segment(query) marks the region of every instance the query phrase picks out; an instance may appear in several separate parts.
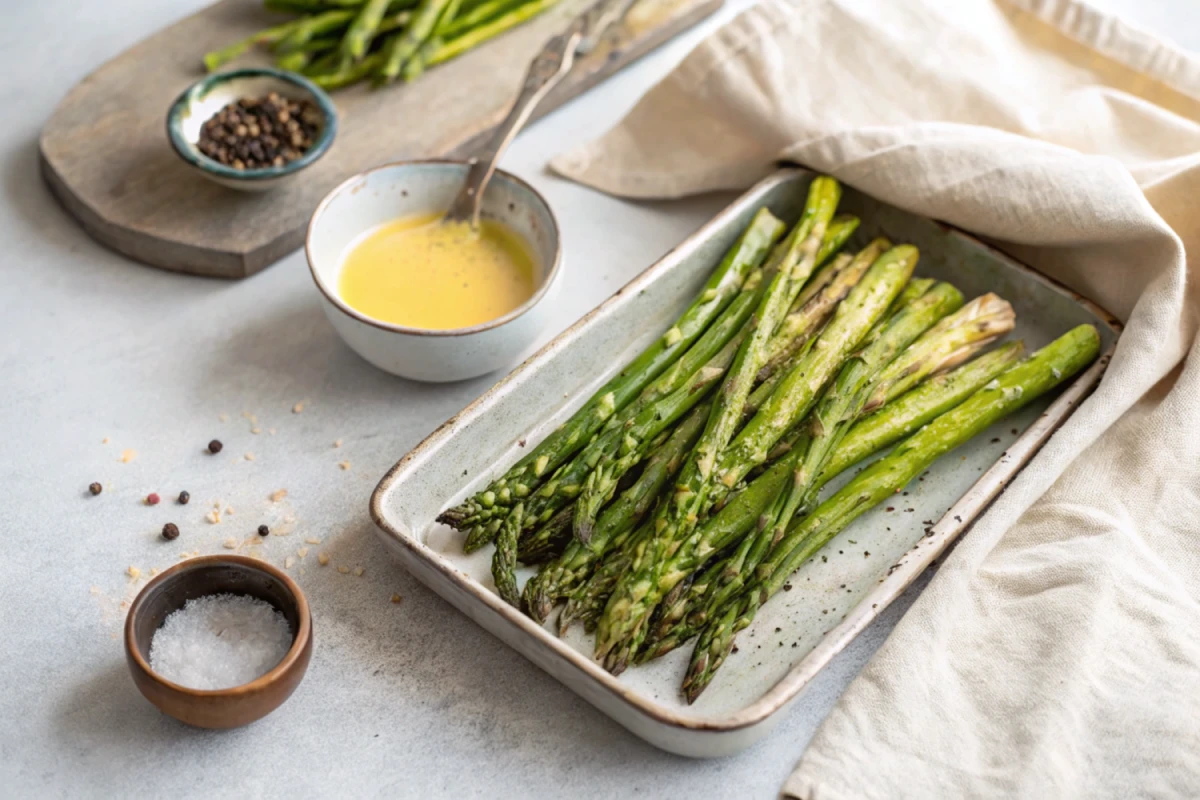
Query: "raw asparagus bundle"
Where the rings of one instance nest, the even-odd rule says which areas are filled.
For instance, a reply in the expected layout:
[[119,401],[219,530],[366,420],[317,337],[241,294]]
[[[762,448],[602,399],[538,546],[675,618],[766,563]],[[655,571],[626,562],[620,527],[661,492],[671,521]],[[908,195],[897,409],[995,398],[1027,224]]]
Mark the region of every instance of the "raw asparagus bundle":
[[962,444],[998,420],[1019,409],[1088,366],[1098,355],[1100,342],[1095,327],[1082,324],[985,385],[962,404],[935,419],[897,447],[892,453],[868,467],[806,517],[795,522],[759,567],[755,579],[746,591],[705,627],[695,647],[683,686],[688,703],[693,702],[710,682],[732,648],[735,634],[751,623],[758,608],[776,593],[798,568],[863,513],[904,487],[939,457]]
[[447,61],[530,19],[556,4],[558,0],[321,0],[263,0],[268,10],[299,14],[298,18],[266,29],[204,56],[204,67],[211,73],[257,47],[270,47],[280,67],[305,74],[323,88],[337,89],[371,78],[376,86],[387,85],[399,77],[411,82],[428,67]]

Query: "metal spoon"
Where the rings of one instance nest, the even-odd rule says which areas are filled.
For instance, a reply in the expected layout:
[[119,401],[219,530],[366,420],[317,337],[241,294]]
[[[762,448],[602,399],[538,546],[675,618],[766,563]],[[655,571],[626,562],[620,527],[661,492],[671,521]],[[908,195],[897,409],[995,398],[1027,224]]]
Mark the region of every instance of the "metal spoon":
[[504,151],[528,119],[537,105],[569,72],[577,55],[585,54],[591,50],[610,26],[624,17],[634,0],[600,0],[582,13],[561,33],[549,39],[532,61],[513,106],[488,143],[478,155],[468,161],[471,165],[464,184],[444,217],[445,222],[470,222],[473,229],[477,228],[482,195]]

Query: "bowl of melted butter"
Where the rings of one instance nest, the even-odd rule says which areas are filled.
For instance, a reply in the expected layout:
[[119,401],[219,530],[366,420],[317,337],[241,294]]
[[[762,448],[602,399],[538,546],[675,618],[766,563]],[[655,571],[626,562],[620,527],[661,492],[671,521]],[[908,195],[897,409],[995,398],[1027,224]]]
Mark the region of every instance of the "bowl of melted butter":
[[476,377],[513,364],[533,345],[553,309],[546,301],[555,286],[560,264],[559,228],[548,205],[534,189],[516,177],[498,170],[485,190],[478,227],[442,218],[466,176],[468,164],[451,161],[423,161],[389,164],[355,176],[332,191],[321,203],[310,221],[306,243],[309,266],[327,317],[348,345],[370,363],[399,376],[429,382],[446,382]]

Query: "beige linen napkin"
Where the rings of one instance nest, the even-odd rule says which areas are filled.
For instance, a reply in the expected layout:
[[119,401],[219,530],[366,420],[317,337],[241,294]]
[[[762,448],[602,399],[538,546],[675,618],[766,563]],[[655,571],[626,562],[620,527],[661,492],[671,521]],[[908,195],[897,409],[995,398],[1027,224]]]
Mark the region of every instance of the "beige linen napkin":
[[1200,361],[1195,356],[1200,248],[1200,60],[1073,0],[766,0],[705,41],[607,136],[553,162],[560,173],[613,194],[663,198],[751,184],[783,159],[811,166],[888,202],[977,232],[1117,313],[1128,325],[1104,382],[957,548],[818,731],[783,792],[801,798],[976,796],[1200,796]]

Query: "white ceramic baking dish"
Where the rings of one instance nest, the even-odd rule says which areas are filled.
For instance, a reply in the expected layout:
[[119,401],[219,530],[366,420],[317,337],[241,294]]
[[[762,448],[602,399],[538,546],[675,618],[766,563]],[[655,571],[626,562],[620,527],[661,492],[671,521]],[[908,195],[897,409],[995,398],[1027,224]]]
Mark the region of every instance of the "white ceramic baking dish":
[[564,640],[537,624],[498,598],[490,577],[491,547],[466,557],[461,552],[462,535],[434,521],[437,514],[501,473],[519,457],[523,443],[534,443],[567,418],[610,375],[668,327],[703,284],[713,267],[759,207],[766,205],[784,221],[795,221],[802,209],[811,171],[783,170],[755,186],[697,232],[430,435],[391,469],[372,495],[371,512],[383,539],[413,574],[464,613],[635,734],[664,750],[700,758],[736,753],[766,734],[786,707],[797,700],[813,677],[885,608],[970,525],[1099,381],[1120,331],[1117,322],[1103,310],[959,230],[901,211],[847,188],[839,210],[857,214],[864,220],[851,246],[880,234],[921,248],[917,274],[952,281],[968,298],[993,290],[1010,301],[1017,311],[1016,336],[1033,350],[1080,323],[1094,323],[1101,333],[1103,357],[1055,396],[1038,401],[942,459],[888,506],[865,514],[792,579],[794,590],[777,594],[739,638],[739,648],[696,704],[688,707],[678,692],[691,647],[613,678],[590,658],[592,638],[576,628]]

